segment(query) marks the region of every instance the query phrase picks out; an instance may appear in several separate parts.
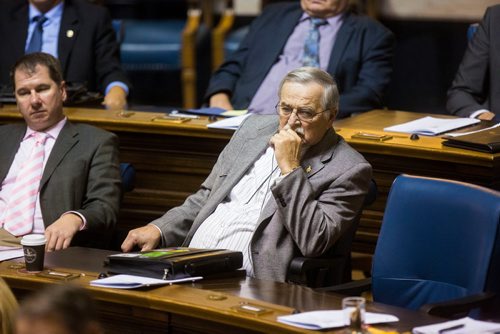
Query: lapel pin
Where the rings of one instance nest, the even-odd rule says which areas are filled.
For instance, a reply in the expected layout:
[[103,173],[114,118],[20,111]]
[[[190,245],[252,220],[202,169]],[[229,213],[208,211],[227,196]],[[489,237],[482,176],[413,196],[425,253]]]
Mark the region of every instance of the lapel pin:
[[74,31],[70,29],[71,30],[67,30],[66,32],[66,36],[69,38],[72,38],[74,35]]
[[305,171],[306,173],[310,173],[312,169],[312,168],[310,165],[306,167]]

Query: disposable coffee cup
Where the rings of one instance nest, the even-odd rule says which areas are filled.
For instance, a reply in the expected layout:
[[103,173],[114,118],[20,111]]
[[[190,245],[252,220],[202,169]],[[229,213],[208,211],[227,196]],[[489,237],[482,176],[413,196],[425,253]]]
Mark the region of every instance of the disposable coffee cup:
[[23,247],[26,269],[29,272],[39,272],[43,271],[44,264],[45,246],[46,240],[44,235],[40,234],[30,234],[24,236],[21,240],[21,244]]

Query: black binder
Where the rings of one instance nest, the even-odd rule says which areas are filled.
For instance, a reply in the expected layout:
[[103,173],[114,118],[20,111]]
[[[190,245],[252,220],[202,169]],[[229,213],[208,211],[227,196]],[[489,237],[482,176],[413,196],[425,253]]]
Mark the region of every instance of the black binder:
[[162,279],[176,279],[188,277],[200,276],[204,277],[217,274],[233,272],[242,267],[243,261],[243,256],[241,252],[217,249],[199,249],[183,247],[172,247],[142,252],[113,254],[107,257],[108,271],[113,274],[123,274],[136,275]]
[[500,152],[500,127],[496,126],[498,127],[490,128],[484,130],[466,135],[455,137],[445,137],[447,140],[443,142],[443,145],[453,147],[466,149],[484,152],[489,153],[496,153]]

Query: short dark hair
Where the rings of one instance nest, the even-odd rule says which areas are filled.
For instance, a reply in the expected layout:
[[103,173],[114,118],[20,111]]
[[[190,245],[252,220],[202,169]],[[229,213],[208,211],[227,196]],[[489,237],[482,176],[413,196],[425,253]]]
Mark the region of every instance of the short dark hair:
[[69,284],[55,285],[51,285],[31,295],[22,303],[18,313],[18,319],[23,318],[29,321],[41,321],[51,320],[61,324],[68,330],[68,333],[80,334],[85,332],[86,326],[93,322],[97,322],[97,313],[95,304],[91,296],[83,288]]
[[17,70],[28,72],[26,73],[34,74],[38,65],[47,67],[48,69],[50,78],[59,86],[63,80],[63,76],[61,66],[59,60],[49,54],[41,52],[37,52],[33,53],[27,54],[20,57],[12,68],[10,74],[12,85],[15,91],[15,74]]

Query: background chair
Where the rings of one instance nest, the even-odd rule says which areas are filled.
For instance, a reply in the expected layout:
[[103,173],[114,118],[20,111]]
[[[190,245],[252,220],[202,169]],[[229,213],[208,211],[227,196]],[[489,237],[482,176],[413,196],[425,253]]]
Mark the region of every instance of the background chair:
[[[350,228],[335,244],[327,254],[319,258],[297,257],[292,260],[289,267],[287,280],[292,283],[309,286],[315,288],[339,284],[351,281],[351,248],[353,239],[358,226],[359,221],[362,211],[359,214]],[[363,204],[363,209],[372,204],[375,200],[377,196],[377,186],[374,180],[371,180],[370,187]]]
[[135,185],[135,170],[134,166],[130,163],[120,163],[120,173],[122,184],[122,191],[123,193],[132,191],[134,189]]
[[[210,69],[209,35],[207,26],[201,22],[202,12],[199,0],[175,1],[179,5],[185,5],[185,17],[165,17],[159,14],[153,17],[130,16],[130,13],[124,13],[125,17],[113,20],[113,24],[120,46],[120,51],[122,66],[132,81],[131,104],[149,104],[179,106],[179,96],[183,96],[180,102],[184,108],[194,108],[198,105],[207,83]],[[158,7],[158,13],[165,13],[164,7]]]
[[[448,317],[460,317],[480,305],[484,314],[495,307],[491,302],[493,298],[498,312],[500,287],[500,235],[499,231],[500,211],[500,192],[466,183],[448,180],[402,175],[396,178],[391,188],[373,260],[371,287],[374,301],[414,309],[420,309],[431,314]],[[327,288],[322,290],[351,294],[359,287],[354,284]],[[367,281],[363,287],[370,287]],[[477,318],[482,314],[473,313]]]

